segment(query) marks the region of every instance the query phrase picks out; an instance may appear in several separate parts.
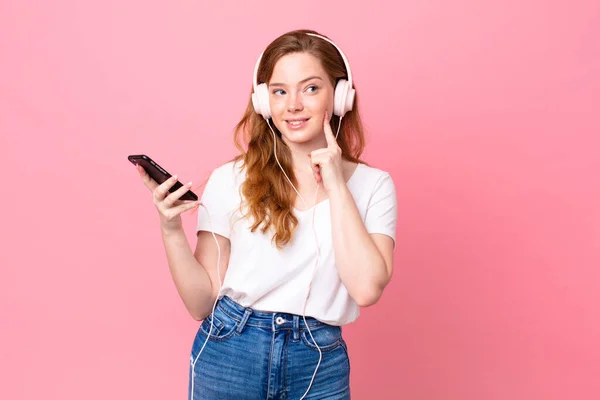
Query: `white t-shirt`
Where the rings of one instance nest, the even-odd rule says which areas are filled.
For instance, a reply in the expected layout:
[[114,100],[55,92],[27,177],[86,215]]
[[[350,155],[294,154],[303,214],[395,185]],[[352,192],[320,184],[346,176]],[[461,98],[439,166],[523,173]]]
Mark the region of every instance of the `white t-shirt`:
[[[251,217],[242,218],[239,207],[241,201],[240,186],[245,178],[245,170],[240,162],[230,162],[213,170],[200,200],[208,210],[209,215],[204,207],[199,207],[197,230],[211,231],[231,240],[230,262],[218,297],[228,296],[243,306],[259,311],[280,312],[303,315],[304,304],[313,271],[314,276],[306,306],[306,315],[332,325],[340,326],[354,321],[359,315],[359,307],[348,293],[339,276],[335,263],[333,246],[329,200],[322,201],[315,206],[314,227],[317,235],[320,252],[318,267],[314,270],[317,257],[315,237],[312,225],[313,208],[305,211],[294,209],[298,224],[289,243],[280,251],[272,242],[273,230],[264,234],[259,230],[250,232]],[[347,183],[368,232],[389,235],[395,241],[397,210],[396,193],[394,183],[387,172],[360,163]]]

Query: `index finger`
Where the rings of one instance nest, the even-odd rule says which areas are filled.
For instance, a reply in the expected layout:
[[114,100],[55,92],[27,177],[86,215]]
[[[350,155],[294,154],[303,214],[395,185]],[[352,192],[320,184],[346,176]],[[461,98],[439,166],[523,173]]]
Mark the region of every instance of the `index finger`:
[[142,181],[147,188],[151,191],[153,191],[157,186],[158,188],[158,183],[153,180],[148,174],[142,166],[138,164],[136,164],[136,168],[138,172],[142,179]]
[[324,121],[324,131],[328,147],[338,147],[336,139],[333,134],[330,124],[330,118],[329,120],[328,112],[326,110]]

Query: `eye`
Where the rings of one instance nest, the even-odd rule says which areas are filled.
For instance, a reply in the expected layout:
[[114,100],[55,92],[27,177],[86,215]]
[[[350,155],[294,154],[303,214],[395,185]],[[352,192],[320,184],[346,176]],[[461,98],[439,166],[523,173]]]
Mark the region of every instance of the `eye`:
[[286,93],[285,92],[285,91],[281,89],[276,89],[271,92],[277,96],[280,96]]
[[318,86],[314,85],[312,85],[307,88],[307,91],[311,92],[315,92],[316,91],[319,89]]

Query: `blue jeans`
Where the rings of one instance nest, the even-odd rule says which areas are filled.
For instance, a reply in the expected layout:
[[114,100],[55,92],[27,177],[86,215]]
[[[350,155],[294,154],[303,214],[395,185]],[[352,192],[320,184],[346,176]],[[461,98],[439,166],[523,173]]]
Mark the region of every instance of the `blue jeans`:
[[[300,400],[311,385],[304,399],[349,400],[350,396],[349,376],[350,366],[346,344],[342,337],[341,327],[328,325],[313,318],[306,318],[311,333],[321,350],[322,358],[313,382],[313,375],[319,361],[319,353],[301,316],[283,313],[259,312],[243,307],[228,297],[223,297],[218,303],[213,313],[203,321],[194,340],[191,353],[188,400]],[[213,329],[201,355],[197,357],[204,344],[213,319]]]

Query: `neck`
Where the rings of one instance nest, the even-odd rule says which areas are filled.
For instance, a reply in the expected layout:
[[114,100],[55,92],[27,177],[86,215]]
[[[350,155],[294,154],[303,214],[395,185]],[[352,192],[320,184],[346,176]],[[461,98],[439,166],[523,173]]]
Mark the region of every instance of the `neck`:
[[312,170],[309,155],[312,151],[327,147],[327,144],[323,136],[322,138],[316,138],[313,141],[304,143],[287,143],[288,146],[291,152],[292,162],[292,168],[296,171],[312,172]]

